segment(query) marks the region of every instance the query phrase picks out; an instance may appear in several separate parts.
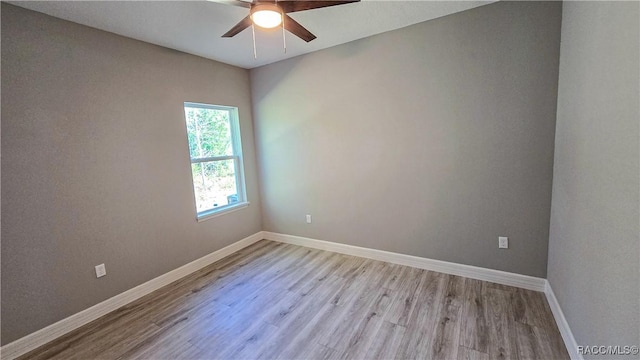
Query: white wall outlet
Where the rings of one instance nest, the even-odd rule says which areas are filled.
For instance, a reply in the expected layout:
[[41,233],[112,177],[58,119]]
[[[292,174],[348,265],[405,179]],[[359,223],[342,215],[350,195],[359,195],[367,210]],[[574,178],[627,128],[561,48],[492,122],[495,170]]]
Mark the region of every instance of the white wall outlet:
[[106,271],[105,264],[101,264],[96,266],[95,267],[96,277],[99,278],[106,275]]
[[308,224],[312,223],[312,220],[311,215],[306,215],[306,223],[308,223]]
[[499,237],[499,248],[508,248],[508,237]]

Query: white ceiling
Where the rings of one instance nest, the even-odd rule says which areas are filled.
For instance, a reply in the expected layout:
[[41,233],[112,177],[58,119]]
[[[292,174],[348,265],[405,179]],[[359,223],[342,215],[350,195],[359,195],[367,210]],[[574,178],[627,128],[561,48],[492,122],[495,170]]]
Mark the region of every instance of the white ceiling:
[[74,22],[151,43],[245,68],[252,68],[370,36],[490,3],[494,1],[386,1],[364,0],[362,2],[293,13],[289,15],[317,36],[312,42],[306,43],[290,33],[286,34],[287,53],[283,52],[282,31],[256,30],[257,59],[254,59],[251,29],[247,29],[232,38],[220,38],[224,33],[249,13],[248,9],[201,0],[197,1],[9,1],[12,4]]

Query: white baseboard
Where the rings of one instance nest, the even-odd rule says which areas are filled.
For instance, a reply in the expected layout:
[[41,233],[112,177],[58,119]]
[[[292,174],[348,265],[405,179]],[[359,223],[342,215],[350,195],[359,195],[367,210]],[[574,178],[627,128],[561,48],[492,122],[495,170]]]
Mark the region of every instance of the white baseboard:
[[14,359],[96,319],[158,289],[184,277],[264,238],[262,230],[221,249],[209,254],[133,288],[106,300],[91,307],[8,344],[0,348],[0,358],[4,360]]
[[264,231],[263,235],[265,239],[308,247],[377,260],[428,270],[475,279],[542,292],[545,291],[546,279],[519,274],[472,266],[414,256],[367,248],[284,234],[275,233]]
[[548,281],[545,279],[501,271],[396,253],[290,235],[261,231],[232,244],[113,297],[4,346],[0,350],[0,359],[12,360],[96,319],[158,289],[186,276],[258,241],[264,239],[346,254],[460,276],[532,290],[544,292],[548,301],[567,349],[572,359],[583,360],[582,356],[577,353],[577,344]]
[[566,319],[548,280],[545,280],[545,288],[544,292],[562,337],[565,345],[572,360],[583,360],[583,356],[577,352],[577,343]]

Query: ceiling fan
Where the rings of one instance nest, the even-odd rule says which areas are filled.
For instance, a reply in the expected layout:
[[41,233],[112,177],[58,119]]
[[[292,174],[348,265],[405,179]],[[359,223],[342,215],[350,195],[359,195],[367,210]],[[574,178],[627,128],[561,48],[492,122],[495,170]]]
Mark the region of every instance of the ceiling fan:
[[284,32],[285,29],[308,43],[317,37],[289,16],[287,14],[289,13],[345,4],[361,1],[359,0],[322,0],[318,1],[312,0],[276,0],[272,1],[264,0],[255,0],[251,2],[239,0],[208,0],[214,2],[248,8],[250,13],[221,37],[233,37],[247,28],[253,25],[268,29],[277,27],[281,25]]

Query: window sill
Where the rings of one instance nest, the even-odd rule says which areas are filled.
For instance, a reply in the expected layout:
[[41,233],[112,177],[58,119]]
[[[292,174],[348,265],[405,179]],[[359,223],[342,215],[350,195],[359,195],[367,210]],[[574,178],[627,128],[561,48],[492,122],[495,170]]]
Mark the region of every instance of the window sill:
[[224,207],[219,209],[211,210],[202,213],[197,215],[197,221],[200,222],[204,221],[226,214],[240,210],[249,206],[251,202],[243,202]]

